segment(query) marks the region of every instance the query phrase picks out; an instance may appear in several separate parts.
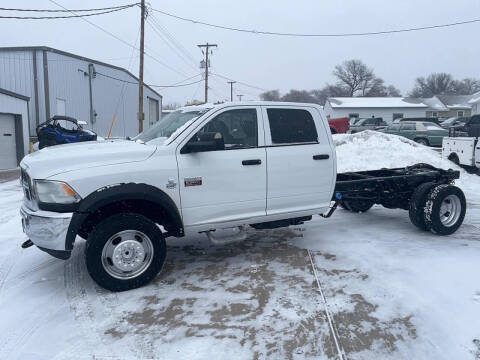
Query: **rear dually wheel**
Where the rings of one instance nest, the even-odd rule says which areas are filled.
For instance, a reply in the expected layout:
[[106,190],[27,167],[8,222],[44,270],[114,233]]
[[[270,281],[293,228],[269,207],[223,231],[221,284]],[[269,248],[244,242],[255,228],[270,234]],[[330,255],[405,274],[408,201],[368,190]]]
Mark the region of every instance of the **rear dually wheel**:
[[459,188],[452,185],[445,184],[434,187],[429,193],[424,210],[424,220],[427,228],[436,234],[445,235],[453,234],[462,224],[466,213],[466,200],[463,191]]

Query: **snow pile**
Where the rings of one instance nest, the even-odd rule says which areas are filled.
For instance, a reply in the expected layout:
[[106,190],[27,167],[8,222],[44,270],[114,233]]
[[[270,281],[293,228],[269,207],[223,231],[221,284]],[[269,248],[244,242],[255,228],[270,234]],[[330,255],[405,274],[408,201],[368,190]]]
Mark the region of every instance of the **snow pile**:
[[337,158],[337,169],[338,173],[350,171],[373,170],[383,168],[391,168],[408,166],[418,163],[427,163],[439,168],[460,170],[460,168],[447,159],[442,159],[439,151],[416,143],[404,137],[368,130],[354,134],[341,134],[333,135],[334,142],[336,146]]

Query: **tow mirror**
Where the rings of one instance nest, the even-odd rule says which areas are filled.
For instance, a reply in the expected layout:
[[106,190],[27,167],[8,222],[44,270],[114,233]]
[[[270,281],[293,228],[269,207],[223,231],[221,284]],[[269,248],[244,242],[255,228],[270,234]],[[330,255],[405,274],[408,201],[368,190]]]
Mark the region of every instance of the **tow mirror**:
[[224,140],[221,133],[215,132],[207,132],[202,134],[195,136],[182,148],[180,152],[181,154],[203,152],[212,151],[225,150]]

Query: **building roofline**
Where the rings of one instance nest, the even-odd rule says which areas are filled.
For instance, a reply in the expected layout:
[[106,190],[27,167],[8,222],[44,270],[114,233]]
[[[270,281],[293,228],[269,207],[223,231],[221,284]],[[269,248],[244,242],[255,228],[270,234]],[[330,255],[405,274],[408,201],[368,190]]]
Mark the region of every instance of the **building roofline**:
[[[0,51],[32,51],[34,50],[47,51],[70,57],[100,65],[123,71],[132,77],[139,82],[139,79],[129,71],[127,69],[100,61],[82,56],[78,55],[68,52],[45,46],[20,46],[18,47],[0,47]],[[162,95],[148,85],[144,83],[144,86],[153,92],[161,98],[163,98]]]
[[30,99],[30,97],[13,92],[2,88],[0,88],[0,94],[2,94],[10,96],[27,101],[31,100]]

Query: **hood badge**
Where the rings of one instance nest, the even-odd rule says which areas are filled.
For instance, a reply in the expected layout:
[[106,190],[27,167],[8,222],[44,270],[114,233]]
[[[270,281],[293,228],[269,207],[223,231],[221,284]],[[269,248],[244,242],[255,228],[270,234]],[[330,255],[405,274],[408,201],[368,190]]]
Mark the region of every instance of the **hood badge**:
[[169,189],[175,189],[177,184],[174,179],[168,179],[168,181],[166,185],[166,188]]

